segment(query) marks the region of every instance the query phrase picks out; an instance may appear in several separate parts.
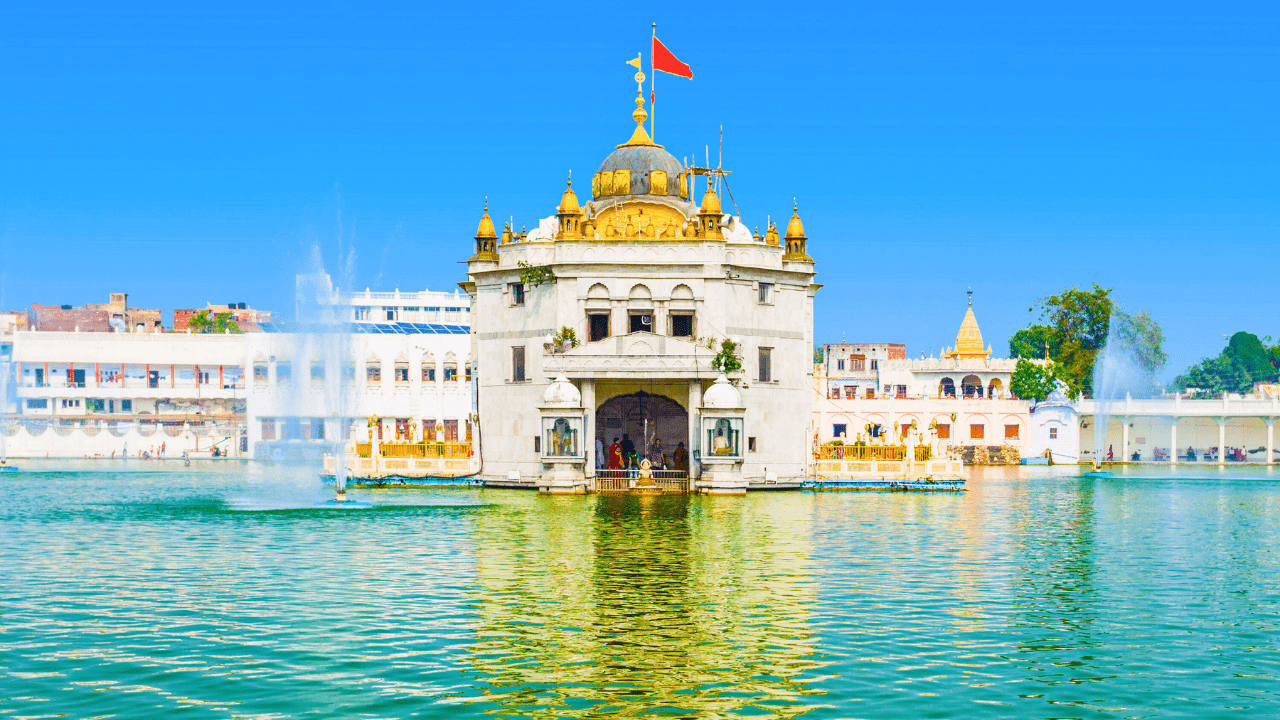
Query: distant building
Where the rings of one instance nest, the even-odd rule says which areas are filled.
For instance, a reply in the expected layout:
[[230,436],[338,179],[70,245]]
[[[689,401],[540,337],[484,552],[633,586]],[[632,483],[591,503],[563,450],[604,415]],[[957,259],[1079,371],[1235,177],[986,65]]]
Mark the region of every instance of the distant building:
[[173,331],[182,332],[189,328],[191,319],[203,311],[208,311],[210,318],[223,313],[229,313],[241,332],[261,332],[260,323],[272,322],[274,314],[270,311],[255,310],[248,307],[246,302],[217,305],[210,303],[203,309],[174,309],[173,314]]
[[825,382],[827,396],[851,399],[858,397],[875,397],[879,389],[879,372],[881,363],[887,360],[905,358],[906,345],[896,343],[839,343],[823,345],[824,361],[821,374]]
[[[905,359],[905,347],[894,344],[843,344],[833,347],[850,347],[845,359],[848,378],[815,380],[815,444],[840,440],[850,444],[857,440],[887,436],[895,443],[908,436],[913,428],[925,438],[934,438],[940,448],[956,447],[967,448],[1012,446],[1024,454],[1029,436],[1030,401],[1015,399],[1008,389],[1016,360],[990,358],[991,348],[984,349],[981,334],[970,300],[953,348],[944,348],[940,357],[916,360]],[[873,348],[883,353],[900,351],[900,355],[877,360],[874,378],[869,367]],[[863,369],[858,371],[852,361],[861,355],[865,358]],[[841,359],[837,353],[827,361],[828,367]],[[859,389],[848,393],[843,390],[846,384]]]
[[155,309],[142,309],[128,306],[128,297],[126,293],[111,293],[107,304],[87,304],[83,306],[32,304],[27,314],[27,323],[31,330],[43,332],[77,332],[96,333],[119,332],[162,332],[161,310]]
[[11,456],[85,457],[136,456],[143,452],[157,453],[162,444],[168,457],[179,457],[185,450],[208,457],[216,446],[218,456],[238,456],[244,445],[245,385],[243,366],[243,336],[142,333],[97,333],[83,332],[19,332],[12,334],[13,413],[3,429]]
[[298,276],[299,323],[262,322],[263,333],[245,335],[245,365],[251,369],[249,389],[249,452],[256,457],[317,452],[349,440],[365,443],[373,433],[382,441],[446,442],[456,461],[449,470],[463,475],[475,470],[469,446],[475,439],[469,296],[455,292],[338,292],[325,275]]

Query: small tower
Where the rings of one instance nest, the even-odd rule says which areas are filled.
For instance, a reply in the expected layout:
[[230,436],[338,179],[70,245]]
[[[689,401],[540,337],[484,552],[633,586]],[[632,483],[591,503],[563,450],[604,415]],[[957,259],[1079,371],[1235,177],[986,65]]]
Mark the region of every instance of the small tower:
[[723,239],[720,225],[722,216],[720,202],[712,184],[708,183],[702,201],[698,216],[699,232],[698,236],[703,239]]
[[780,240],[776,224],[770,221],[767,228],[765,236],[765,243],[769,246],[780,246]]
[[784,240],[785,244],[784,261],[813,262],[812,258],[806,252],[806,238],[802,222],[798,215],[798,205],[793,200],[793,215],[789,222]]
[[475,237],[476,245],[476,251],[471,260],[497,262],[498,258],[496,251],[496,235],[494,226],[490,217],[487,212],[487,201],[486,199],[482,217],[478,225],[477,233]]
[[559,223],[558,239],[579,239],[583,238],[581,223],[582,213],[575,194],[572,189],[572,179],[570,174],[567,185],[558,209],[557,216]]
[[992,351],[989,346],[984,352],[981,332],[972,308],[972,291],[969,291],[968,307],[957,335],[955,348],[943,350],[942,357],[948,359],[984,359],[990,356]]
[[509,244],[513,242],[513,235],[510,222],[509,220],[505,225],[501,238],[501,244],[504,245]]

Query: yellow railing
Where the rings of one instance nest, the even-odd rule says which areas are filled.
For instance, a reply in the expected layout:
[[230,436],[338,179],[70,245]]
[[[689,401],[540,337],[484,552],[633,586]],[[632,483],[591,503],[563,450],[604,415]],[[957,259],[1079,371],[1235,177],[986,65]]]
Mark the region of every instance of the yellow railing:
[[[902,460],[906,458],[907,449],[906,445],[864,446],[846,446],[824,445],[819,447],[817,460],[842,460],[865,461],[869,460],[888,461]],[[914,447],[914,456],[916,461],[924,461],[931,458],[931,449],[927,444]]]
[[[469,443],[448,442],[444,443],[401,443],[384,443],[379,446],[380,455],[385,458],[459,459],[465,459],[471,456],[472,449]],[[371,458],[371,443],[358,443],[356,447],[356,455],[361,458]]]

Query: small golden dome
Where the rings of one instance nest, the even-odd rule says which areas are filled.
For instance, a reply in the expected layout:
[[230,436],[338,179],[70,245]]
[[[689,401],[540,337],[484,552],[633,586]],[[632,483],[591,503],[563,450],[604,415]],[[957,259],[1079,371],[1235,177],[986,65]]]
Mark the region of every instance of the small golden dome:
[[513,241],[513,237],[511,227],[509,221],[505,226],[502,235],[501,244],[508,244]]
[[490,217],[487,212],[487,198],[484,207],[484,213],[478,225],[476,239],[486,238],[496,238],[495,228]]
[[576,195],[572,189],[571,175],[570,175],[567,188],[562,197],[559,210],[561,214],[579,213],[580,207]]
[[709,182],[703,197],[700,210],[700,214],[721,214],[721,205],[717,194],[712,186]]
[[949,358],[984,358],[992,354],[989,349],[984,352],[981,332],[972,308],[972,300],[970,296],[969,305],[957,335],[955,348],[943,356]]
[[765,239],[766,244],[772,246],[779,246],[780,242],[778,233],[776,223],[770,222],[766,230]]
[[788,224],[785,239],[805,239],[805,231],[801,220],[798,215],[798,205],[793,200],[793,215]]

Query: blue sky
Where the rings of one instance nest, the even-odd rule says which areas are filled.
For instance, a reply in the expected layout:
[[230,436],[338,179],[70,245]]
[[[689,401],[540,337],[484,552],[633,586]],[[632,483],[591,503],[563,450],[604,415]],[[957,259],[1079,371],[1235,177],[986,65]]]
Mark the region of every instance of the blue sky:
[[645,49],[653,20],[667,46],[694,69],[695,79],[658,78],[657,139],[680,158],[716,145],[720,124],[733,195],[749,226],[786,218],[796,197],[819,265],[816,340],[904,341],[913,356],[953,343],[970,287],[985,339],[1001,355],[1035,299],[1070,285],[1109,285],[1130,309],[1151,311],[1166,332],[1170,374],[1222,347],[1222,335],[1243,329],[1279,337],[1276,264],[1280,238],[1280,13],[1275,3],[1027,4],[835,4],[825,7],[669,4],[642,11],[632,4],[384,4],[331,2],[263,7],[260,3],[204,6],[27,3],[8,6],[0,23],[0,253],[4,305],[102,302],[110,291],[127,291],[136,305],[166,309],[232,301],[291,312],[294,273],[304,269],[313,244],[334,264],[339,240],[356,251],[358,287],[451,290],[462,276],[484,197],[495,215],[531,227],[555,210],[568,170],[586,180],[613,146],[629,137],[634,83],[624,60]]

